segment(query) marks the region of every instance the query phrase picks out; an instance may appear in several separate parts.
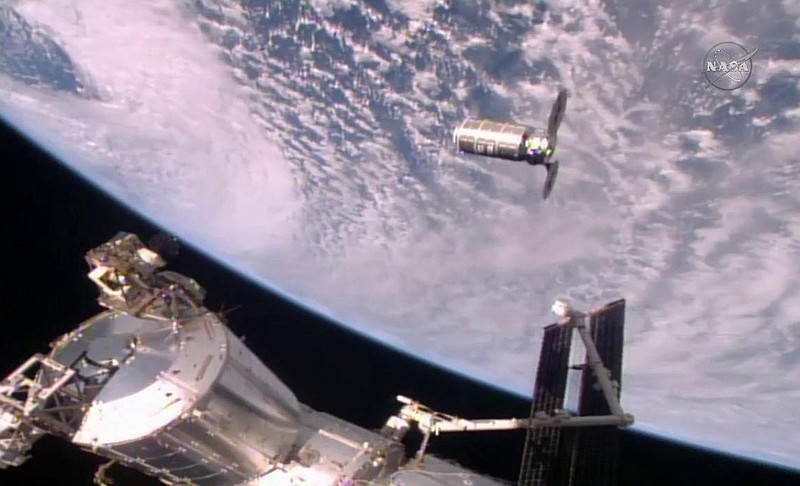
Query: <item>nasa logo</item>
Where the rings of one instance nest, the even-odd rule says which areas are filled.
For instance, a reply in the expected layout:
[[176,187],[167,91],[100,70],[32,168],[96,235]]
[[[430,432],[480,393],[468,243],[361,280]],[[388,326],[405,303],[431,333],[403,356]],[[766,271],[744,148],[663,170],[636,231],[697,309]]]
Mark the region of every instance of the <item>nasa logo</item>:
[[743,46],[734,42],[724,42],[716,45],[709,50],[704,59],[703,72],[709,84],[719,89],[728,91],[740,88],[748,81],[752,71],[752,57],[758,51],[758,47],[749,53]]

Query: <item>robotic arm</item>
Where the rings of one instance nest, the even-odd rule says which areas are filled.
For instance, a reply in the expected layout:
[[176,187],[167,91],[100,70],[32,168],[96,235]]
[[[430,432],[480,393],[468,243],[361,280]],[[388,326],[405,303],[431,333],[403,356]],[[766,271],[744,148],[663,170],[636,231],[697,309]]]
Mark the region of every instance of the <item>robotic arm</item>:
[[460,432],[489,431],[551,427],[615,426],[623,428],[633,424],[634,420],[633,416],[624,412],[614,390],[614,384],[611,380],[585,324],[586,314],[573,309],[567,301],[557,300],[552,309],[553,313],[562,318],[560,325],[576,327],[587,351],[587,365],[591,367],[611,411],[611,415],[597,416],[574,416],[566,410],[558,410],[552,414],[541,412],[532,418],[522,419],[516,418],[494,419],[466,419],[453,415],[438,412],[418,402],[404,396],[397,396],[397,400],[403,404],[398,414],[389,418],[383,429],[384,434],[400,440],[412,423],[416,423],[418,428],[423,434],[423,441],[417,453],[417,461],[422,460],[431,435],[438,435],[443,432]]

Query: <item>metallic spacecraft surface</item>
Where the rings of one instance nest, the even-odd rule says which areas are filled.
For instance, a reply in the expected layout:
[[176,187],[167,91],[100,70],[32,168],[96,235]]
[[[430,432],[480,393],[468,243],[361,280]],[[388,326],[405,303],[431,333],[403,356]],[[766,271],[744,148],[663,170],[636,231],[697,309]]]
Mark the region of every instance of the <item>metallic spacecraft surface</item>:
[[520,124],[482,119],[470,118],[463,121],[453,131],[453,143],[457,150],[461,152],[526,163],[530,165],[543,165],[546,169],[547,173],[543,189],[543,198],[547,199],[552,191],[558,171],[559,162],[553,158],[557,143],[557,133],[564,116],[568,94],[566,90],[561,90],[552,106],[546,129],[531,128]]
[[[445,432],[593,425],[629,426],[633,419],[611,404],[614,414],[594,417],[571,417],[561,413],[524,419],[468,420],[432,411],[418,402],[400,396],[401,409],[377,433],[308,407],[232,333],[218,315],[202,306],[204,291],[193,279],[161,269],[166,264],[158,254],[144,246],[136,235],[120,232],[110,241],[88,252],[89,276],[101,290],[98,300],[106,309],[52,343],[48,355],[35,354],[0,383],[0,468],[22,465],[35,441],[48,432],[87,450],[171,484],[206,486],[351,485],[501,485],[502,481],[473,472],[453,463],[424,453],[430,436]],[[402,438],[413,423],[424,433],[423,443],[415,457],[409,459]]]
[[285,460],[298,433],[299,403],[290,391],[211,313],[193,317],[175,328],[165,321],[154,321],[115,312],[106,312],[95,317],[61,339],[50,354],[50,358],[76,370],[82,379],[90,379],[98,373],[109,377],[95,396],[71,439],[74,443],[173,482],[191,481],[200,484],[235,484],[258,474],[269,462]]

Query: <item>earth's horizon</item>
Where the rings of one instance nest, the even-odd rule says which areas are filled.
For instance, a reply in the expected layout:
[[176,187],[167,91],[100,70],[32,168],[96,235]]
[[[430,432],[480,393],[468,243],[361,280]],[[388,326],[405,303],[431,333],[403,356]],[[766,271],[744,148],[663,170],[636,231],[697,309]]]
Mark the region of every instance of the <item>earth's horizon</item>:
[[[323,309],[315,308],[313,303],[306,302],[285,292],[275,285],[252,273],[235,267],[232,263],[220,259],[192,242],[173,234],[183,246],[188,244],[192,249],[269,292],[275,294],[307,311],[317,315],[333,324],[366,338],[377,344],[400,352],[427,364],[447,371],[468,380],[492,387],[513,396],[529,399],[532,393],[508,387],[471,374],[467,371],[446,365],[435,357],[428,357],[415,354],[414,350],[393,343],[373,335],[367,330],[357,328],[342,321]],[[669,431],[653,427],[645,426],[635,423],[631,429],[667,440],[679,442],[710,451],[719,452],[713,445],[700,443],[688,438],[671,435]],[[71,170],[93,187],[111,199],[166,231],[170,230],[146,214],[141,213],[134,207],[119,199],[74,167],[64,164]],[[781,468],[800,471],[800,467],[795,467],[768,459],[753,457],[739,453],[722,451],[724,454]],[[41,146],[33,137],[21,130],[20,132],[59,160],[58,154]],[[547,318],[543,318],[541,328],[549,322]],[[625,406],[625,396],[623,392],[622,402]],[[10,124],[19,130],[18,125]],[[238,305],[233,301],[230,305]],[[124,227],[119,231],[125,231]],[[137,235],[143,237],[149,235]]]

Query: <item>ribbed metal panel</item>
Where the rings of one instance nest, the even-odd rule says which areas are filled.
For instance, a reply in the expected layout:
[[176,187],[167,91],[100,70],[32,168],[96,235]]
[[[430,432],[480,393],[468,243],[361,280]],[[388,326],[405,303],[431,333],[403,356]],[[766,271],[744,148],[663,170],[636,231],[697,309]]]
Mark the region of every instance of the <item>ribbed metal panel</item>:
[[[550,414],[564,406],[569,360],[573,328],[555,324],[546,327],[535,382],[531,418],[540,411]],[[557,484],[558,474],[556,464],[558,457],[563,457],[562,429],[548,427],[544,428],[531,429],[527,431],[518,485],[523,486]]]

